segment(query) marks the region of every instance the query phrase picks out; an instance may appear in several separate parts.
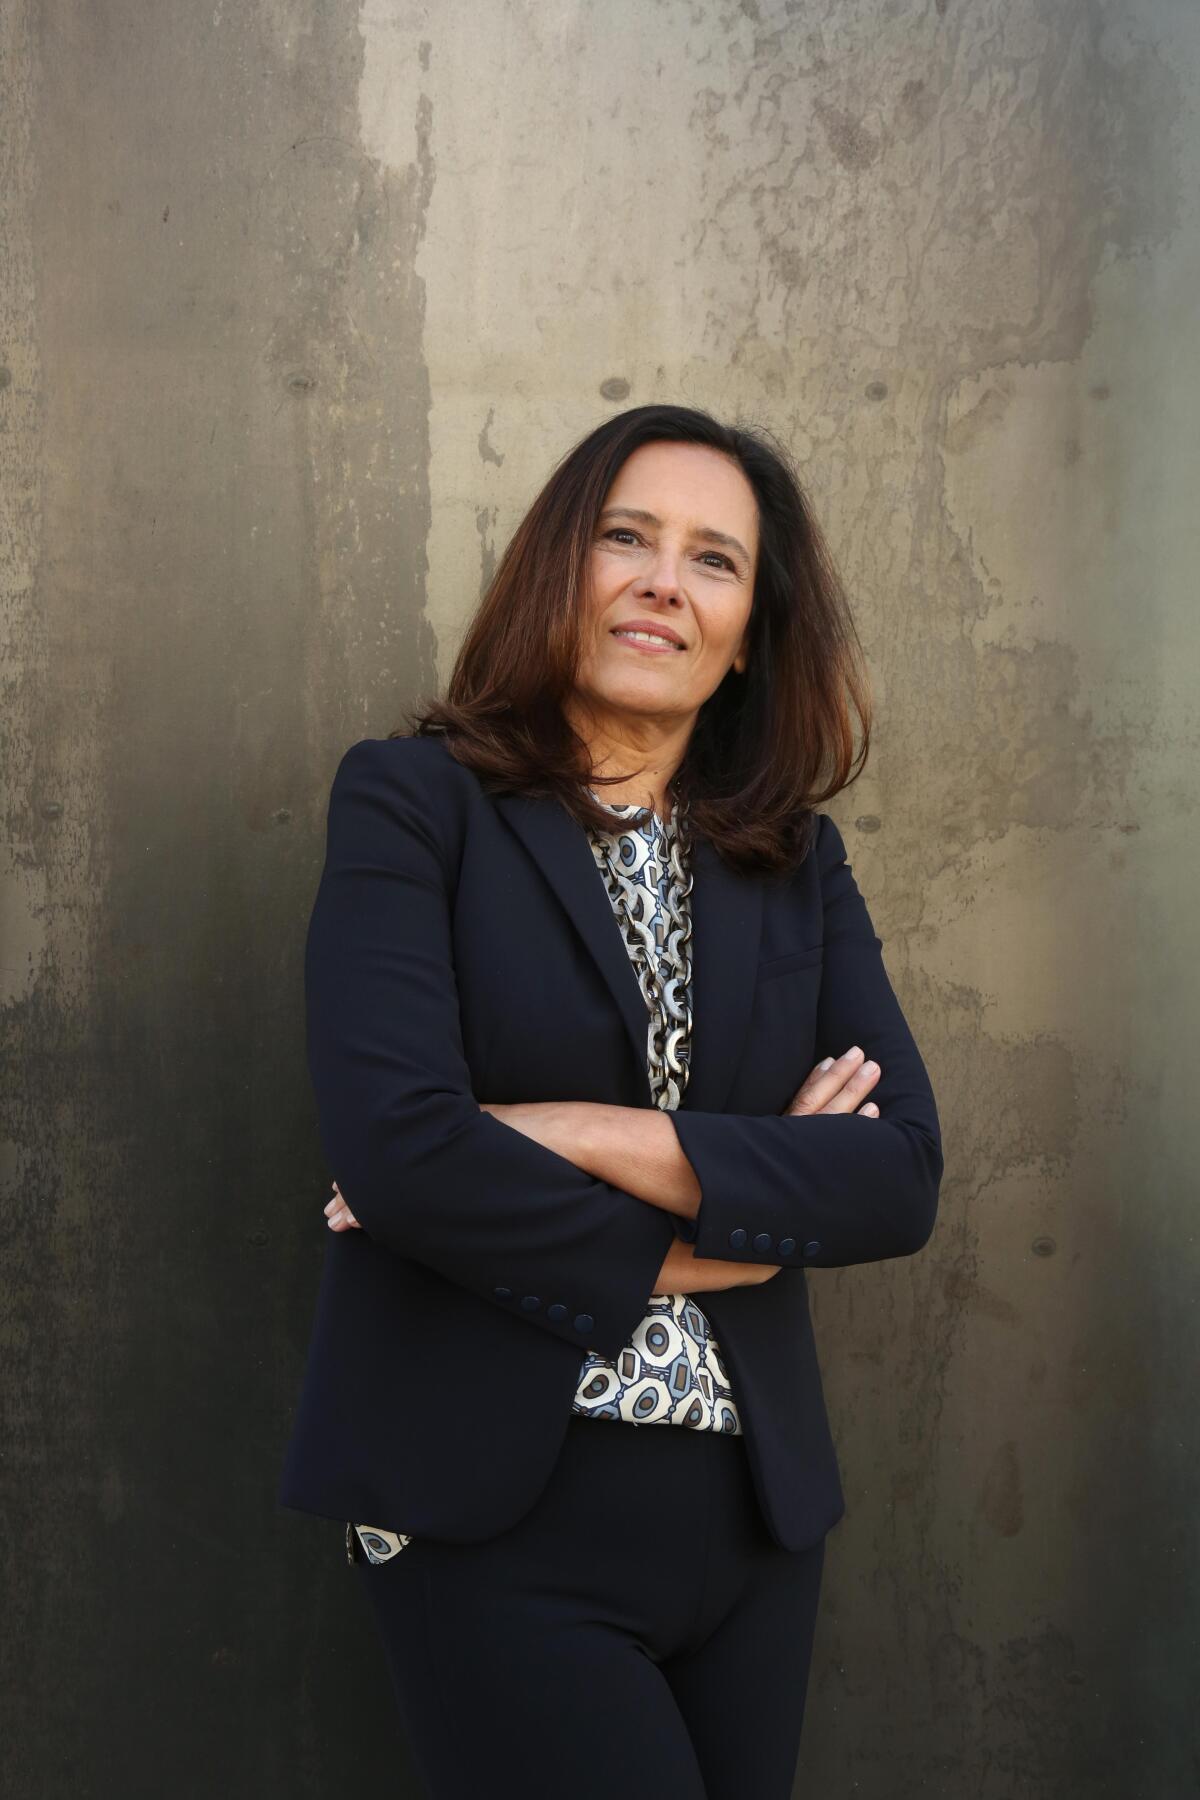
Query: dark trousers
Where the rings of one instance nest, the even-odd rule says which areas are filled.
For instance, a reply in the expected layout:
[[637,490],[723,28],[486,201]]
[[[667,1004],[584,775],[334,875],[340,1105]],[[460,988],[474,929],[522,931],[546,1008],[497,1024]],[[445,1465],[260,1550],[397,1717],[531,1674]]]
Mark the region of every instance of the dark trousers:
[[516,1526],[485,1542],[463,1545],[416,1538],[384,1564],[357,1561],[389,1662],[405,1738],[435,1800],[791,1800],[826,1541],[792,1553],[773,1543],[761,1517],[742,1438],[662,1426],[571,1417],[560,1460],[538,1502]]

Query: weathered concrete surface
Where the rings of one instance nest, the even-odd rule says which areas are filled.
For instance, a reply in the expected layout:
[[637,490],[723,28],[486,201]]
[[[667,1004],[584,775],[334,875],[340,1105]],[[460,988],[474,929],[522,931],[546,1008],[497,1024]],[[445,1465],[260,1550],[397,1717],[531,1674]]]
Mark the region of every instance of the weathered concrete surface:
[[920,1259],[811,1282],[850,1511],[832,1541],[798,1792],[876,1800],[1171,1800],[1195,1790],[1197,1116],[1190,1090],[1196,995],[1197,354],[1200,15],[1186,0],[935,0],[583,5],[187,0],[12,0],[0,13],[0,437],[6,858],[3,906],[5,1507],[4,1742],[19,1795],[379,1795],[408,1791],[384,1676],[336,1532],[275,1512],[274,1486],[322,1251],[324,1181],[302,1059],[299,960],[335,757],[435,685],[515,520],[565,444],[614,408],[665,397],[766,421],[793,444],[851,586],[876,682],[880,725],[867,775],[834,805],[940,1097],[949,1160],[939,1232]]

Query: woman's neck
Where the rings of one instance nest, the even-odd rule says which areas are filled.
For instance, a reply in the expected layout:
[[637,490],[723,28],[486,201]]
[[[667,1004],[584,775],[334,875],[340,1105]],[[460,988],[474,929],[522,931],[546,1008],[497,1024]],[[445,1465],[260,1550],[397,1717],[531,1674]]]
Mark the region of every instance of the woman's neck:
[[587,720],[587,729],[581,721],[572,717],[571,724],[587,746],[593,777],[620,774],[626,777],[621,781],[595,786],[595,790],[604,803],[649,806],[662,818],[671,812],[670,784],[682,761],[691,727],[656,728],[621,730],[610,721]]

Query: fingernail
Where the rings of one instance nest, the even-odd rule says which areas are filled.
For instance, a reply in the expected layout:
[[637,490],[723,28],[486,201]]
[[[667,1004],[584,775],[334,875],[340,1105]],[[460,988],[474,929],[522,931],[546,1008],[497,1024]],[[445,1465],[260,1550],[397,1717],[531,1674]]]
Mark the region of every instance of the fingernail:
[[859,1056],[863,1054],[861,1047],[853,1045],[844,1053],[847,1058]]
[[879,1065],[873,1061],[867,1061],[863,1066],[862,1073],[877,1073],[879,1069]]
[[834,1059],[832,1056],[828,1056],[817,1065],[821,1071],[826,1071],[833,1065]]

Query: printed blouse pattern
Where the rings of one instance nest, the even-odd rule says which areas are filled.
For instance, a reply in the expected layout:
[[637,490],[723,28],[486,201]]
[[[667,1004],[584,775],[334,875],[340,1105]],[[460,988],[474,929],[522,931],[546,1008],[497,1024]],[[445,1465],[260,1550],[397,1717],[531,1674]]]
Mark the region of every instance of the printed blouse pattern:
[[[647,1070],[654,1104],[664,1111],[678,1107],[690,1070],[691,999],[691,874],[686,813],[677,803],[666,820],[629,804],[600,802],[626,826],[611,832],[589,831],[589,841],[648,1007]],[[707,1318],[694,1299],[685,1294],[651,1295],[644,1317],[614,1362],[589,1350],[581,1370],[571,1412],[590,1418],[661,1424],[742,1435],[742,1425],[719,1346]]]
[[[627,803],[599,802],[625,825],[610,832],[588,830],[590,845],[646,1003],[648,1014],[646,1064],[654,1104],[664,1111],[676,1108],[686,1088],[690,1064],[691,1008],[691,868],[686,810],[676,804],[667,820]],[[614,1362],[589,1350],[581,1368],[571,1413],[590,1419],[676,1426],[743,1436],[742,1424],[719,1345],[704,1311],[686,1294],[651,1295],[646,1312]],[[354,1534],[369,1562],[384,1563],[412,1541],[408,1534],[347,1522],[346,1557],[355,1561]]]

